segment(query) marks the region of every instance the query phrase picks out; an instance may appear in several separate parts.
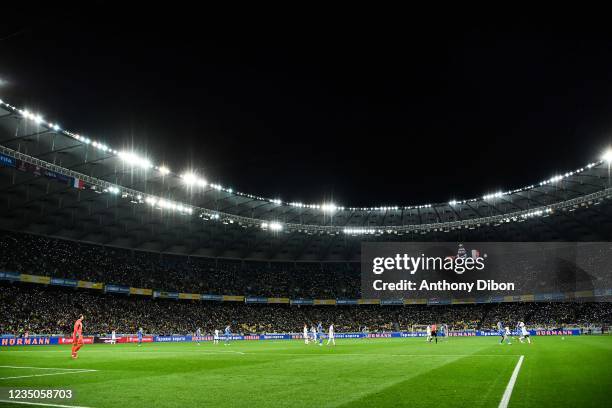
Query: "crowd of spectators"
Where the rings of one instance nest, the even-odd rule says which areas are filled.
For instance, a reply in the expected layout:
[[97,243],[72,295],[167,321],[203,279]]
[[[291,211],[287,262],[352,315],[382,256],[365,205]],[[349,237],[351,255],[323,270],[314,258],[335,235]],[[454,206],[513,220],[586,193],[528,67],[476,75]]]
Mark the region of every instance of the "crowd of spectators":
[[[197,326],[209,333],[231,323],[236,331],[245,333],[294,332],[300,331],[304,323],[323,322],[327,324],[334,322],[338,331],[360,331],[364,326],[372,330],[412,330],[416,324],[444,323],[456,330],[492,328],[499,320],[506,323],[522,321],[531,326],[554,327],[565,324],[609,324],[612,320],[610,303],[512,303],[438,306],[417,305],[395,306],[366,305],[350,306],[302,306],[276,305],[154,299],[142,296],[109,295],[104,292],[4,283],[0,287],[0,333],[68,333],[78,312],[85,313],[87,332],[99,334],[113,331],[134,333],[139,326],[151,333],[164,334],[193,332]],[[206,294],[301,298],[360,298],[360,267],[356,263],[278,262],[247,261],[180,256],[129,250],[12,232],[0,232],[0,270],[169,291]]]
[[216,329],[222,330],[229,323],[236,333],[265,333],[300,332],[305,322],[309,326],[320,321],[326,326],[334,322],[337,332],[356,332],[366,327],[371,331],[410,330],[433,323],[446,324],[453,330],[478,329],[491,329],[498,320],[512,326],[522,320],[530,327],[554,328],[569,324],[588,325],[609,325],[612,321],[612,309],[609,303],[517,303],[440,306],[415,305],[395,306],[366,305],[350,306],[310,306],[251,304],[236,302],[223,302],[156,299],[150,297],[106,294],[99,291],[15,283],[0,284],[0,333],[18,335],[28,332],[32,334],[70,334],[74,321],[81,312],[85,315],[85,332],[91,334],[107,334],[114,330],[120,333],[135,333],[141,326],[146,333],[163,334],[191,334],[199,327],[206,333],[212,333]]
[[269,297],[312,298],[360,298],[360,264],[343,262],[327,263],[242,261],[170,255],[101,246],[20,233],[0,232],[0,270],[129,286],[179,292],[227,295],[245,295]]
[[[301,262],[240,260],[164,254],[126,249],[51,238],[38,235],[0,231],[0,270],[73,279],[166,291],[223,295],[236,295],[317,299],[356,299],[368,296],[361,293],[361,265],[354,262]],[[587,259],[598,267],[590,265],[586,271],[582,261],[575,265],[565,260],[531,253],[504,265],[499,271],[501,277],[489,276],[502,281],[512,279],[519,287],[539,293],[592,290],[598,287],[609,288],[612,283],[609,276],[590,276],[595,271],[605,271],[599,246],[585,248],[589,255],[582,255],[579,259]],[[550,276],[543,276],[536,271],[546,267],[548,258],[556,260],[550,266]],[[443,271],[430,272],[431,280],[446,279]]]

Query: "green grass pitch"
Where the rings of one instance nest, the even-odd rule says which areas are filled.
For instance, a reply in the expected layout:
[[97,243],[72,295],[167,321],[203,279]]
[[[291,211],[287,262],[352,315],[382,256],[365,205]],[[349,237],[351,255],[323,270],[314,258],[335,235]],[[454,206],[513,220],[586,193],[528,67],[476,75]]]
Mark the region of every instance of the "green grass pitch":
[[[454,338],[435,344],[428,344],[422,339],[367,339],[337,340],[337,347],[304,345],[302,341],[235,341],[230,346],[192,343],[159,344],[85,345],[76,360],[70,359],[70,346],[40,346],[5,348],[0,351],[0,386],[5,399],[8,389],[73,389],[75,399],[62,401],[37,401],[71,406],[128,408],[133,407],[446,407],[498,407],[520,356],[524,357],[509,403],[509,407],[606,407],[612,402],[612,336],[578,336],[571,337],[534,337],[531,345],[514,342],[510,345],[498,345],[498,337]],[[29,405],[1,403],[5,406],[25,407]]]

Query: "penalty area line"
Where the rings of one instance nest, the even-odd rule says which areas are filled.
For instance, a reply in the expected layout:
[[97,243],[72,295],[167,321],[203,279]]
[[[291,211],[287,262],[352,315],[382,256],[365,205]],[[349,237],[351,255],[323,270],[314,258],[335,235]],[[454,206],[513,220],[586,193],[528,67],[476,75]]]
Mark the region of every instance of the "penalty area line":
[[507,408],[509,403],[514,386],[524,359],[524,355],[521,355],[516,365],[500,402],[498,408]]
[[0,399],[0,403],[21,404],[25,405],[42,406],[48,407],[69,408],[92,408],[90,407],[81,406],[69,405],[56,404],[46,403],[41,403],[22,401],[8,400]]

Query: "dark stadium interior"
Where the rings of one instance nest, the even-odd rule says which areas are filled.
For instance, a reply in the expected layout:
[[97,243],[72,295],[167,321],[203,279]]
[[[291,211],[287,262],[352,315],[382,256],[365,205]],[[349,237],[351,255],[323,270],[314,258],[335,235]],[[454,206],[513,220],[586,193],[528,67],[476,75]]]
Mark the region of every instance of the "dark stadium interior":
[[[112,295],[96,289],[66,289],[47,284],[50,277],[172,292],[296,299],[361,299],[360,254],[363,242],[414,241],[475,242],[609,242],[612,238],[612,191],[609,146],[610,75],[607,43],[591,32],[553,36],[528,27],[500,32],[484,22],[465,27],[451,20],[442,32],[414,24],[406,33],[390,28],[348,38],[329,36],[325,30],[300,30],[281,36],[258,29],[246,37],[225,27],[223,36],[214,36],[216,24],[183,25],[178,31],[134,21],[125,24],[98,1],[98,12],[84,19],[80,7],[60,13],[69,24],[56,24],[54,10],[34,9],[28,18],[0,28],[0,49],[4,55],[0,71],[0,271],[4,274],[2,331],[66,332],[70,319],[59,311],[80,308],[96,318],[89,323],[92,331],[133,330],[136,320],[148,330],[169,333],[194,329],[170,323],[167,316],[209,316],[206,330],[232,319],[246,332],[298,330],[303,321],[337,321],[339,330],[356,330],[365,324],[375,330],[402,329],[437,318],[459,328],[482,328],[501,318],[550,327],[566,324],[610,324],[609,302],[517,303],[441,306],[296,306],[157,299],[150,296]],[[556,279],[577,281],[576,271],[570,269]],[[118,24],[107,30],[109,16]],[[27,279],[42,280],[32,287]],[[426,29],[428,42],[419,35]]]
[[[609,158],[587,163],[543,181],[525,180],[524,187],[471,199],[412,206],[354,208],[295,205],[214,186],[185,185],[185,176],[141,165],[141,158],[125,156],[48,123],[5,102],[0,108],[0,152],[3,162],[0,167],[1,213],[0,269],[8,283],[3,283],[2,331],[15,334],[67,332],[71,317],[61,315],[67,310],[81,311],[93,317],[87,327],[93,332],[135,331],[136,325],[159,334],[191,332],[197,320],[207,332],[230,321],[243,333],[298,331],[304,322],[336,322],[339,331],[358,330],[365,325],[374,331],[403,330],[435,320],[459,330],[488,329],[498,319],[522,321],[545,329],[570,325],[607,327],[611,321],[609,302],[540,302],[439,306],[418,305],[386,306],[377,305],[327,306],[268,305],[196,300],[163,300],[148,296],[107,294],[99,289],[65,289],[14,282],[11,273],[23,274],[17,280],[27,281],[29,275],[92,282],[183,293],[297,299],[361,299],[359,256],[362,242],[413,241],[519,241],[608,242],[612,237],[612,194]],[[562,279],[575,280],[574,270]]]
[[608,12],[593,8],[583,22],[573,6],[571,20],[520,9],[521,16],[460,2],[460,13],[445,4],[428,11],[415,4],[327,3],[118,2],[91,0],[84,2],[3,2],[0,12],[0,407],[112,408],[267,407],[519,408],[606,407],[612,400],[612,36]]

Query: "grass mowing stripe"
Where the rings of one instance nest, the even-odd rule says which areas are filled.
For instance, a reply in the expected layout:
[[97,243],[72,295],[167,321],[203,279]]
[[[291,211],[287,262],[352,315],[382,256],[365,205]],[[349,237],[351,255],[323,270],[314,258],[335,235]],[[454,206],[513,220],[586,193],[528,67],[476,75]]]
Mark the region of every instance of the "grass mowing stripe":
[[439,370],[462,359],[465,356],[454,356],[434,365],[430,366],[425,370],[415,373],[409,373],[393,382],[380,384],[375,387],[372,387],[359,395],[353,394],[351,398],[346,401],[342,404],[336,406],[336,408],[348,408],[354,406],[376,406],[377,401],[372,404],[370,400],[374,395],[384,393],[385,390],[392,389],[400,384],[412,381],[418,381],[418,378],[427,375],[433,371]]
[[515,367],[511,377],[503,395],[498,408],[507,408],[517,377],[524,359],[524,355],[521,355]]

